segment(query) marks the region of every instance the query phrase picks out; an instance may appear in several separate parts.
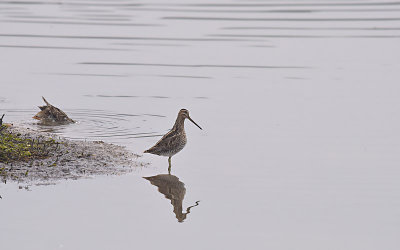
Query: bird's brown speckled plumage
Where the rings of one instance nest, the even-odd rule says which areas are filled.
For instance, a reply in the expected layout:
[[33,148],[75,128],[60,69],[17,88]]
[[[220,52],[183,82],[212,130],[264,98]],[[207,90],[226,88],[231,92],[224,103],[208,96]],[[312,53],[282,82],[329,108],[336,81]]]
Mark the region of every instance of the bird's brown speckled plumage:
[[43,101],[47,104],[43,106],[39,106],[39,107],[41,111],[36,114],[33,118],[39,120],[40,120],[44,123],[51,123],[49,124],[58,123],[62,124],[65,123],[74,123],[74,121],[67,116],[63,111],[56,107],[52,105],[43,97],[42,96]]
[[181,109],[178,114],[176,121],[172,129],[166,134],[152,147],[143,153],[149,153],[162,156],[169,156],[169,164],[171,165],[170,161],[172,156],[181,151],[185,146],[187,142],[186,134],[184,128],[184,122],[186,118],[193,122],[197,126],[201,129],[202,128],[198,125],[190,118],[188,110],[184,109]]

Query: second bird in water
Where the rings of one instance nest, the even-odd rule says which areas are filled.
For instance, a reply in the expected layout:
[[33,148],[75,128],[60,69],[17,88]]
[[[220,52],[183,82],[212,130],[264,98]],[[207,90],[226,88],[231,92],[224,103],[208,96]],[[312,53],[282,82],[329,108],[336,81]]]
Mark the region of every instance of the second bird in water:
[[166,134],[152,147],[143,153],[149,153],[162,156],[168,156],[169,167],[168,169],[169,173],[171,169],[171,157],[181,151],[185,146],[187,142],[186,134],[184,128],[184,122],[186,118],[188,119],[201,129],[203,129],[199,125],[192,120],[189,115],[189,111],[185,109],[181,109],[178,114],[176,121],[172,129]]

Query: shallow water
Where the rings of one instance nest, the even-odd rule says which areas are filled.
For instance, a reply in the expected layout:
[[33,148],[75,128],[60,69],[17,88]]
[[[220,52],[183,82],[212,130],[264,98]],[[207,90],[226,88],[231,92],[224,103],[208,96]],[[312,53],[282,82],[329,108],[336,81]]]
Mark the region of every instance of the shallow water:
[[[173,158],[172,177],[152,182],[143,178],[167,173],[168,159],[145,154],[142,159],[152,165],[122,176],[103,176],[85,180],[61,181],[58,185],[21,187],[14,182],[0,185],[1,205],[0,240],[4,249],[207,249],[396,249],[400,246],[398,234],[400,227],[400,170],[398,166],[400,156],[399,111],[400,1],[281,1],[251,0],[188,1],[68,0],[54,1],[0,1],[0,87],[0,113],[6,113],[5,120],[46,131],[51,131],[72,139],[102,140],[123,145],[135,152],[140,152],[152,145],[171,127],[180,108],[187,108],[202,130],[187,122],[188,143],[185,149]],[[31,118],[42,104],[41,96],[67,113],[78,124],[56,127],[39,126]]]

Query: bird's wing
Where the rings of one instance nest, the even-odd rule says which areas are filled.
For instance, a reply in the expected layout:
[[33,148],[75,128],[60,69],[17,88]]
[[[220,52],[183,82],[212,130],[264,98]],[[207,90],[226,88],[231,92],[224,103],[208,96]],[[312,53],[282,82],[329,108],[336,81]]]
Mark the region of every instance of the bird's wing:
[[151,148],[148,150],[151,151],[156,152],[160,150],[164,150],[166,148],[170,148],[172,144],[173,145],[176,144],[177,140],[180,140],[180,138],[179,134],[173,133],[171,131],[165,135]]
[[174,136],[175,135],[177,134],[175,133],[174,133],[172,129],[162,137],[159,141],[161,141]]

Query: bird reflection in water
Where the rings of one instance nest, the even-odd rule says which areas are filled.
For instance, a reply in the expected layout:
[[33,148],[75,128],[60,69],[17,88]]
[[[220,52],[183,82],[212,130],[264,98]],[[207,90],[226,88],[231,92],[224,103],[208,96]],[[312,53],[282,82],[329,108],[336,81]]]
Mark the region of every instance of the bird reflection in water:
[[180,181],[178,177],[170,174],[162,174],[154,176],[148,177],[143,177],[144,179],[149,180],[151,184],[158,187],[158,191],[163,194],[166,198],[170,200],[173,207],[173,211],[178,221],[179,222],[183,222],[187,216],[190,212],[191,208],[199,205],[199,201],[196,201],[194,205],[187,208],[185,212],[183,212],[183,203],[184,197],[186,193],[186,189],[183,182]]

